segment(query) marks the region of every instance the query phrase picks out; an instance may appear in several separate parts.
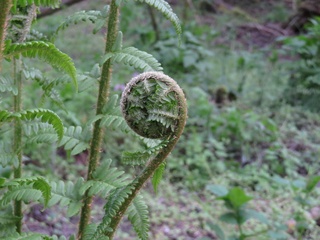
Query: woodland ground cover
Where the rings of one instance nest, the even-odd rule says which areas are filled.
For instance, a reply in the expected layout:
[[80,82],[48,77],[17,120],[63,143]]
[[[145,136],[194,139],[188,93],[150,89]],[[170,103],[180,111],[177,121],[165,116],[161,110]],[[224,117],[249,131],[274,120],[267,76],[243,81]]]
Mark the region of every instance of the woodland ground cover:
[[[320,44],[314,41],[291,37],[286,39],[284,45],[281,36],[269,35],[267,29],[261,28],[265,22],[278,24],[285,21],[293,11],[285,1],[277,3],[257,1],[251,5],[233,5],[233,11],[209,9],[209,5],[194,1],[193,9],[185,10],[182,4],[175,4],[174,8],[184,23],[181,44],[178,48],[173,29],[158,15],[154,13],[159,31],[159,37],[150,23],[150,12],[131,3],[123,7],[120,24],[128,45],[134,45],[153,54],[162,64],[165,72],[177,80],[183,88],[188,100],[189,116],[185,132],[167,161],[164,179],[159,186],[158,193],[154,193],[151,184],[147,185],[148,191],[143,194],[150,208],[151,222],[150,239],[316,239],[320,238],[319,172],[320,120],[316,92],[319,88],[319,62]],[[87,152],[73,156],[62,148],[56,150],[56,146],[36,149],[31,144],[25,151],[26,172],[30,175],[39,174],[73,181],[78,174],[84,176]],[[78,70],[85,72],[95,72],[94,63],[99,61],[104,39],[102,35],[86,35],[94,29],[89,25],[80,23],[55,38],[58,48],[73,58]],[[64,210],[57,207],[44,210],[38,205],[33,205],[27,212],[25,219],[25,229],[53,234],[71,234],[77,226],[77,218],[67,218]],[[59,92],[69,114],[60,110],[49,102],[45,102],[42,106],[56,110],[68,125],[82,125],[94,114],[95,88],[75,95],[71,84],[61,87]],[[120,152],[124,149],[135,149],[142,146],[131,138],[110,130],[102,150],[105,156],[113,159],[116,166],[133,172],[134,168],[122,165]],[[100,9],[104,6],[92,1],[85,1],[51,16],[39,19],[34,28],[50,37],[64,18],[79,10]],[[118,80],[112,87],[114,93],[121,94],[126,81],[132,77],[134,70],[122,67],[113,77]],[[116,239],[136,239],[128,222],[124,220]],[[97,197],[93,210],[94,222],[102,217],[101,212],[103,201]],[[313,29],[305,32],[303,36],[319,36],[320,20],[315,20]],[[40,91],[28,96],[26,105],[38,105]],[[25,92],[34,91],[36,83],[30,82],[25,85]],[[45,71],[41,62],[35,60],[35,66]],[[298,45],[302,52],[294,52]],[[84,84],[79,89],[90,87]],[[301,82],[303,77],[309,82]]]

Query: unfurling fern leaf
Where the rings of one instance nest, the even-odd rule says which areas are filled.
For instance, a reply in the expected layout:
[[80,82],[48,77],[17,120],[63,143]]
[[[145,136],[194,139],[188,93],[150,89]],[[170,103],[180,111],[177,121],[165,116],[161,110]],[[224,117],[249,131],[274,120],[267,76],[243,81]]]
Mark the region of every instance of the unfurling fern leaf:
[[151,6],[155,8],[160,12],[173,24],[178,35],[180,40],[181,31],[182,33],[181,26],[179,19],[175,13],[173,11],[170,5],[164,0],[135,0],[137,1],[146,3]]
[[64,129],[64,135],[59,144],[59,146],[64,146],[65,150],[71,150],[71,155],[75,155],[80,153],[89,148],[89,145],[87,140],[90,135],[88,128],[82,129],[83,128],[79,126],[73,127],[75,126],[71,126],[69,127]]
[[161,71],[163,70],[160,63],[150,54],[147,53],[143,51],[141,51],[133,47],[128,47],[116,52],[108,53],[104,56],[101,62],[101,64],[105,63],[107,60],[111,59],[116,62],[121,63],[132,66],[137,69],[141,69],[145,71]]
[[142,196],[141,195],[137,195],[134,199],[132,203],[128,208],[128,218],[133,226],[134,229],[141,240],[147,240],[148,238],[149,225],[148,211],[148,207],[144,201]]
[[104,235],[111,230],[109,226],[110,223],[112,218],[116,215],[120,207],[127,198],[131,193],[133,189],[133,187],[129,185],[121,188],[117,188],[113,190],[107,200],[108,200],[105,206],[104,205],[105,213],[101,223],[99,224],[95,233],[93,237],[93,239],[99,239]]
[[116,188],[122,187],[126,185],[128,183],[127,179],[129,178],[123,173],[125,172],[117,170],[117,168],[110,168],[112,160],[108,159],[101,164],[93,174],[93,180],[90,180],[83,184],[83,185],[80,189],[80,194],[84,194],[88,189],[89,191],[89,196],[98,195],[99,195],[104,198],[106,198],[110,192]]
[[17,95],[18,93],[17,87],[15,86],[12,78],[10,78],[12,77],[8,75],[2,76],[4,75],[0,75],[0,92],[12,92],[13,95]]
[[44,200],[44,204],[46,207],[51,197],[51,187],[44,178],[40,177],[30,177],[28,178],[19,178],[11,180],[3,184],[3,186],[10,187],[3,195],[0,201],[0,207],[3,207],[7,205],[12,201],[15,200],[27,202],[34,201],[38,201],[42,196]]
[[76,76],[76,70],[71,58],[67,55],[63,53],[58,49],[56,48],[54,44],[48,42],[38,41],[30,41],[32,42],[20,43],[16,43],[12,44],[9,42],[7,42],[4,53],[5,57],[9,58],[12,57],[17,56],[20,54],[25,57],[32,58],[38,57],[48,63],[54,67],[62,70],[66,73],[72,78],[74,85],[78,88]]
[[49,202],[48,205],[50,207],[54,205],[59,203],[62,206],[68,206],[67,215],[69,217],[76,215],[79,212],[82,205],[81,201],[82,197],[79,192],[80,187],[82,186],[84,182],[82,178],[79,178],[75,185],[71,182],[67,182],[66,184],[62,181],[56,182],[52,182],[50,183],[51,187],[51,191],[52,197]]
[[20,119],[23,120],[32,120],[39,119],[43,122],[47,122],[47,123],[51,124],[58,136],[59,140],[61,140],[63,136],[64,133],[62,120],[61,120],[57,114],[50,110],[46,109],[33,109],[29,110],[26,110],[21,112],[20,115]]

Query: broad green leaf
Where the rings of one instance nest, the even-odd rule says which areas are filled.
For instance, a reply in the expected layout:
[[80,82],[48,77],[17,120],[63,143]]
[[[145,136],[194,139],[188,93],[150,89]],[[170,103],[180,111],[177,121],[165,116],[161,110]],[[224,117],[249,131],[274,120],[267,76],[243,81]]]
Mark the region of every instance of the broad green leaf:
[[228,190],[224,186],[218,185],[207,185],[206,188],[206,190],[208,190],[215,195],[219,197],[222,197],[227,195],[228,194]]

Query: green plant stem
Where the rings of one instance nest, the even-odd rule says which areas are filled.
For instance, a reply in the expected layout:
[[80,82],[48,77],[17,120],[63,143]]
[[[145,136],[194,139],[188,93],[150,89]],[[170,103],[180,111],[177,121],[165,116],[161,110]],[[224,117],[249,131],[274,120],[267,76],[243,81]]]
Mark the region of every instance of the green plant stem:
[[8,23],[10,10],[12,5],[12,0],[3,0],[1,1],[0,20],[0,72],[1,70],[1,65],[3,57],[4,46],[6,34],[7,25]]
[[109,227],[113,230],[108,231],[104,234],[111,239],[112,239],[119,224],[124,214],[129,206],[140,190],[144,185],[148,179],[152,176],[155,171],[166,158],[170,154],[182,133],[186,122],[187,116],[187,106],[186,101],[184,95],[182,91],[179,87],[173,87],[173,89],[177,94],[179,105],[180,112],[179,113],[179,122],[177,127],[167,146],[159,152],[155,158],[151,160],[141,173],[134,180],[129,186],[132,190],[132,191],[123,202],[119,208],[117,212],[112,218]]
[[[101,119],[95,122],[93,130],[93,134],[90,146],[89,163],[87,175],[87,180],[92,180],[92,175],[98,165],[100,157],[100,151],[102,140],[103,134],[103,130],[100,125]],[[110,59],[103,64],[102,69],[99,88],[99,93],[97,101],[96,114],[97,115],[101,114],[104,107],[108,100],[109,95],[110,85],[112,74],[112,64]],[[114,44],[116,41],[118,30],[119,8],[116,4],[116,0],[112,0],[110,6],[110,13],[108,19],[108,30],[106,36],[106,42],[105,53],[110,53]],[[82,239],[83,234],[86,226],[89,224],[91,212],[91,208],[92,196],[89,196],[89,192],[87,191],[84,196],[83,204],[81,214],[79,225],[78,234],[78,239]]]
[[[19,119],[15,119],[14,122],[14,129],[13,146],[13,150],[17,155],[18,161],[18,165],[19,166],[14,169],[14,178],[21,178],[22,172],[22,127],[21,120]],[[22,108],[22,74],[20,64],[21,64],[20,59],[14,59],[14,83],[18,90],[17,95],[13,97],[14,111],[15,112],[20,112]],[[16,223],[16,229],[18,233],[21,233],[22,226],[22,202],[20,201],[15,201],[14,204],[14,215],[20,218],[21,218],[21,220]]]

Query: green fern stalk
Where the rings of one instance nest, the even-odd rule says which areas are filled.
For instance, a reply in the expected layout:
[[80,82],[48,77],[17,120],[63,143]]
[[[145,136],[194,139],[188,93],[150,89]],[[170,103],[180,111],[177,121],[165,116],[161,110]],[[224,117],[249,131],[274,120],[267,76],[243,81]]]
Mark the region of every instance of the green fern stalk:
[[3,57],[4,46],[6,34],[6,30],[9,18],[9,14],[12,4],[12,0],[1,0],[0,13],[0,72],[1,70],[1,65]]
[[[103,130],[100,125],[101,119],[98,119],[94,125],[93,134],[90,146],[89,163],[87,175],[87,181],[92,180],[93,178],[93,173],[96,169],[99,162],[100,154],[101,143],[102,143]],[[96,114],[97,115],[101,114],[106,103],[107,103],[109,95],[111,78],[112,76],[112,67],[111,58],[103,64],[102,69],[99,88],[99,93],[97,101]],[[111,53],[113,47],[116,41],[118,30],[119,8],[116,3],[116,0],[112,0],[110,6],[108,21],[108,29],[106,38],[105,54]],[[87,226],[90,220],[91,209],[90,206],[93,198],[89,195],[89,191],[86,191],[84,198],[83,207],[82,207],[78,233],[78,239],[82,239],[85,227]]]
[[[18,118],[17,117],[14,121],[14,130],[13,145],[13,149],[14,153],[16,153],[18,160],[19,164],[17,165],[19,166],[14,169],[14,178],[21,178],[22,174],[22,124],[20,119]],[[21,64],[20,59],[14,59],[14,83],[17,89],[17,93],[18,94],[13,97],[14,108],[14,112],[20,112],[22,108],[22,74],[20,64]],[[21,201],[15,201],[14,204],[14,215],[19,218],[21,219],[20,221],[17,221],[16,225],[16,229],[18,233],[21,233],[22,228],[22,203]]]
[[[165,135],[157,136],[161,139],[168,140],[166,147],[162,148],[158,154],[151,160],[143,170],[127,188],[133,189],[127,196],[118,209],[116,214],[113,215],[109,221],[108,227],[110,230],[105,231],[104,235],[112,239],[119,224],[125,212],[146,182],[154,173],[165,160],[169,154],[170,154],[182,133],[187,119],[187,106],[184,94],[182,90],[173,79],[159,72],[147,72],[140,75],[130,81],[125,90],[122,97],[121,104],[122,110],[129,126],[132,126],[132,116],[130,117],[130,113],[125,113],[126,110],[130,111],[133,109],[132,105],[126,109],[126,104],[130,96],[133,86],[141,82],[151,79],[153,81],[159,81],[168,86],[168,92],[173,93],[177,101],[178,117],[174,124],[167,128],[172,131],[165,131]],[[159,131],[159,127],[158,122],[151,121],[152,123],[148,126],[156,128],[156,131]],[[148,124],[142,120],[142,124],[146,127]],[[154,139],[154,131],[151,129],[151,135]],[[132,129],[138,133],[141,130]],[[144,103],[146,103],[150,99],[146,99]],[[145,95],[149,96],[149,92]],[[146,132],[145,136],[148,136]]]

